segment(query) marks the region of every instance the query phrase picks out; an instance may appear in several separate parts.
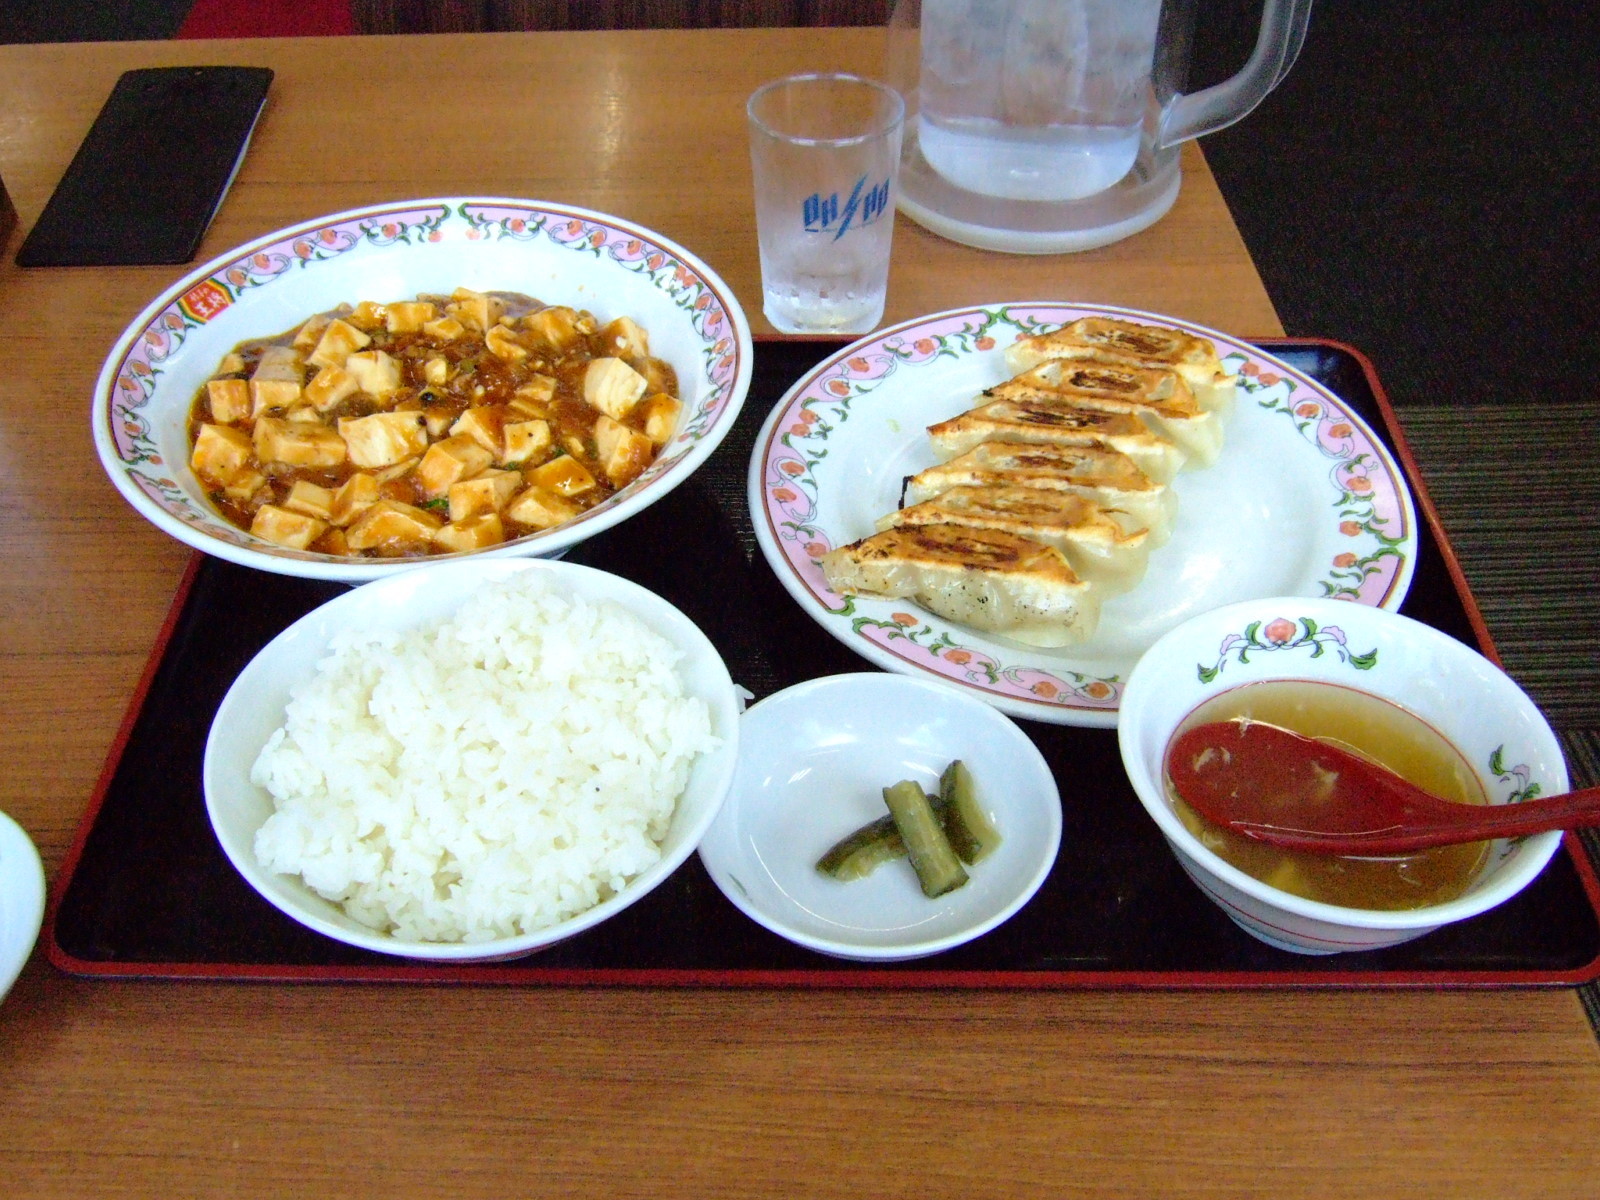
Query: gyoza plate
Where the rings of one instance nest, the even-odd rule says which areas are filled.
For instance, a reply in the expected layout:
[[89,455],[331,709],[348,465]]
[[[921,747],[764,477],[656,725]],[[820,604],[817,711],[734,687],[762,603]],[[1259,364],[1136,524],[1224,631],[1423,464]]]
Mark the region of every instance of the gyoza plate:
[[[1061,724],[1114,727],[1124,681],[1139,657],[1157,638],[1193,615],[1233,602],[1275,595],[1328,596],[1392,610],[1401,604],[1413,574],[1417,549],[1416,511],[1398,465],[1368,425],[1337,397],[1302,372],[1236,338],[1180,320],[1128,309],[1021,301],[948,311],[881,330],[831,355],[799,380],[769,414],[754,449],[747,483],[758,544],[787,590],[822,627],[866,658],[891,671],[929,675],[970,690],[1011,715]],[[1050,651],[991,637],[933,615],[908,601],[839,596],[826,586],[818,556],[874,532],[876,519],[898,508],[903,478],[935,462],[925,427],[971,408],[981,390],[1011,377],[1002,354],[1014,339],[1096,314],[1161,325],[1209,338],[1241,383],[1220,460],[1209,468],[1185,470],[1174,482],[1179,511],[1169,543],[1152,553],[1148,572],[1136,589],[1106,601],[1095,638],[1080,646]]]

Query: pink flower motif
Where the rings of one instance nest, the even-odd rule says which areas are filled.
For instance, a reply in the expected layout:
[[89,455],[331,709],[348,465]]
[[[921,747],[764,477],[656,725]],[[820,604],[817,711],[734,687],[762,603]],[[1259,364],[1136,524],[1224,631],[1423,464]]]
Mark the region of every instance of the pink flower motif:
[[1347,423],[1339,422],[1329,427],[1329,436],[1336,439],[1343,439],[1351,437],[1354,432],[1353,427]]
[[870,368],[870,362],[865,357],[859,356],[855,356],[845,362],[846,369],[856,373],[866,373]]
[[605,235],[604,231],[597,229],[590,234],[588,239],[591,246],[598,247],[604,243],[605,239]]
[[810,430],[809,426],[802,422],[799,422],[789,427],[788,431],[791,435],[799,437],[809,436]]
[[1297,623],[1283,618],[1278,618],[1267,624],[1263,630],[1264,636],[1270,641],[1279,645],[1288,644],[1294,637],[1298,628]]
[[625,244],[624,251],[628,256],[636,256],[641,253],[643,247],[641,242],[637,239],[631,239]]
[[1354,476],[1348,480],[1346,486],[1350,491],[1358,493],[1367,493],[1372,491],[1373,487],[1372,482],[1364,476]]
[[798,416],[798,420],[809,426],[815,423],[818,419],[817,415],[812,411],[808,409],[803,409]]
[[1254,377],[1259,374],[1259,366],[1252,362],[1247,361],[1240,367],[1240,373],[1249,377]]
[[1085,695],[1092,699],[1100,700],[1108,698],[1112,693],[1111,687],[1103,681],[1096,680],[1089,683],[1082,689]]
[[428,235],[428,241],[436,243],[443,240],[443,234],[437,230],[433,230]]
[[838,396],[846,396],[849,392],[849,385],[843,379],[835,378],[828,381],[825,385],[826,390]]
[[693,306],[695,310],[702,311],[706,309],[711,302],[710,294],[702,293],[695,301]]
[[1258,375],[1258,381],[1262,386],[1269,387],[1281,382],[1281,376],[1268,372],[1263,372]]
[[652,271],[659,269],[665,262],[665,256],[658,252],[654,252],[646,257],[645,262],[648,268]]
[[829,551],[825,543],[814,541],[806,544],[804,548],[807,554],[815,559],[820,557]]
[[934,353],[937,348],[937,344],[932,338],[919,338],[913,344],[913,348],[917,353],[926,355]]
[[777,487],[772,490],[771,494],[773,499],[781,503],[787,503],[791,502],[797,498],[797,493],[786,487]]
[[526,227],[526,221],[521,218],[512,218],[508,223],[509,228],[514,232],[522,232]]
[[778,463],[778,469],[784,473],[792,477],[796,477],[804,473],[805,468],[800,462],[792,460],[786,460]]
[[270,257],[263,252],[254,256],[251,261],[254,266],[258,269],[264,270],[270,267],[271,263]]
[[1060,693],[1060,688],[1054,683],[1046,680],[1042,680],[1032,684],[1029,690],[1040,697],[1047,700],[1055,699]]
[[232,268],[226,274],[225,278],[231,283],[237,287],[242,286],[248,281],[248,273],[242,269],[236,268]]
[[337,231],[331,228],[319,232],[318,237],[323,243],[331,245],[337,240]]
[[148,460],[151,465],[163,465],[163,459],[158,455],[151,455]]
[[1347,520],[1340,523],[1339,528],[1340,533],[1346,536],[1356,536],[1361,533],[1362,527],[1358,522]]
[[293,252],[299,257],[303,259],[310,259],[314,251],[314,247],[310,243],[303,241],[299,241],[293,244]]
[[975,340],[975,347],[980,351],[987,351],[993,349],[995,345],[994,338],[987,336],[981,336]]
[[950,662],[957,665],[963,665],[968,663],[972,660],[972,656],[971,652],[963,649],[951,649],[946,651],[944,657]]
[[393,237],[397,235],[399,231],[399,226],[394,223],[385,223],[381,228],[382,234],[386,237]]
[[1335,556],[1332,561],[1334,566],[1340,568],[1348,568],[1354,566],[1357,561],[1357,556],[1349,552],[1344,552]]
[[901,612],[891,613],[892,621],[903,627],[913,627],[921,623],[919,619],[907,613]]
[[1305,402],[1295,407],[1294,412],[1300,417],[1309,419],[1318,415],[1320,411],[1320,406],[1312,402]]
[[563,228],[565,233],[574,237],[581,233],[583,228],[580,222],[576,220],[569,220]]

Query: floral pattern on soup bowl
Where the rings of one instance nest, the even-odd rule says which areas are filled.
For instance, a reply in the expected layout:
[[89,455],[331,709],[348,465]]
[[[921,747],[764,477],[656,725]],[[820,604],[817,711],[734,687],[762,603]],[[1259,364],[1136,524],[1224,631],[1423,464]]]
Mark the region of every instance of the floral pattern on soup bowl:
[[189,467],[188,419],[195,396],[227,352],[245,339],[277,335],[342,304],[409,299],[422,292],[448,293],[459,287],[524,293],[543,302],[590,310],[601,322],[628,315],[648,331],[653,355],[668,362],[677,374],[683,409],[676,432],[645,473],[606,501],[552,529],[474,553],[478,556],[555,556],[659,500],[696,470],[733,426],[748,389],[754,357],[748,324],[733,291],[697,257],[652,231],[615,217],[574,207],[532,200],[460,197],[404,201],[355,209],[270,233],[214,259],[167,289],[134,320],[109,353],[96,386],[91,417],[97,452],[112,481],[132,506],[159,528],[198,549],[240,564],[283,574],[361,582],[383,576],[417,561],[346,558],[289,549],[252,536],[221,517]]
[[1327,598],[1280,597],[1234,604],[1192,618],[1157,641],[1137,663],[1127,682],[1117,728],[1122,757],[1134,790],[1191,879],[1240,927],[1268,944],[1305,954],[1378,949],[1411,940],[1449,923],[1473,917],[1509,899],[1541,873],[1561,843],[1560,831],[1491,843],[1487,859],[1463,894],[1444,903],[1403,911],[1377,911],[1320,903],[1279,890],[1229,864],[1202,843],[1174,812],[1165,787],[1165,756],[1173,733],[1199,705],[1241,685],[1283,680],[1303,680],[1346,687],[1400,705],[1442,736],[1476,773],[1490,803],[1510,803],[1569,790],[1567,769],[1556,737],[1534,703],[1499,667],[1476,651],[1433,627],[1384,609]]

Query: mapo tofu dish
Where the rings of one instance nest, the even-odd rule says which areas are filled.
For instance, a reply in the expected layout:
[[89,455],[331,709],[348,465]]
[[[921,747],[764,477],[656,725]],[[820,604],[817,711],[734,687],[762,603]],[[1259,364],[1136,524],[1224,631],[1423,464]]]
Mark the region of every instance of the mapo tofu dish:
[[221,513],[238,526],[280,546],[341,556],[408,557],[482,549],[559,525],[602,502],[642,474],[676,430],[681,404],[672,367],[649,354],[647,331],[625,315],[603,325],[588,311],[548,305],[515,293],[461,290],[391,303],[364,302],[311,318],[297,329],[237,345],[197,395],[190,417],[191,466]]

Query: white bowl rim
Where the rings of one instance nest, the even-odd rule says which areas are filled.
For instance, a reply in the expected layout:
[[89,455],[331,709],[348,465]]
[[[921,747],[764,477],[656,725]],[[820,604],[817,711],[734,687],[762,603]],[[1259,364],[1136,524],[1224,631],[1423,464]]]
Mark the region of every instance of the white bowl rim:
[[[522,558],[422,564],[338,596],[311,610],[274,637],[239,674],[222,700],[207,736],[202,765],[202,784],[208,821],[225,855],[255,893],[295,922],[342,943],[391,956],[430,961],[490,961],[524,956],[586,931],[649,894],[693,855],[721,808],[733,780],[738,757],[739,707],[737,691],[714,644],[679,608],[637,583],[594,567],[558,560]],[[687,637],[693,649],[674,639],[676,645],[714,667],[721,702],[710,698],[713,728],[719,728],[723,744],[711,754],[717,761],[709,786],[718,796],[686,831],[680,845],[628,882],[624,890],[563,922],[517,936],[477,942],[405,942],[375,931],[366,934],[286,903],[256,882],[272,874],[258,865],[248,847],[236,847],[218,831],[217,801],[210,786],[216,732],[229,712],[249,691],[256,663],[274,651],[278,644],[348,608],[383,597],[387,592],[412,587],[414,575],[448,572],[480,576],[475,583],[461,582],[461,599],[485,584],[525,570],[541,571],[601,587],[610,599],[622,594],[643,605]],[[602,593],[585,592],[585,598],[594,599]]]
[[1016,894],[992,913],[958,931],[923,940],[876,946],[810,935],[754,903],[722,878],[722,871],[700,854],[709,876],[729,901],[755,923],[800,947],[837,958],[868,963],[889,963],[928,957],[964,945],[1006,923],[1033,899],[1057,863],[1064,824],[1058,783],[1042,752],[1015,720],[990,704],[941,681],[889,672],[867,671],[840,673],[812,678],[779,690],[750,705],[741,717],[741,723],[755,713],[757,718],[789,705],[814,703],[819,695],[844,689],[865,687],[891,693],[913,691],[970,716],[1000,734],[1017,739],[1020,756],[1045,785],[1046,819],[1050,827],[1037,869],[1023,880]]
[[671,254],[693,272],[720,301],[730,325],[737,365],[723,413],[671,469],[629,498],[582,520],[484,550],[429,556],[428,562],[554,555],[626,519],[659,500],[688,478],[717,448],[738,419],[753,375],[753,341],[747,318],[734,291],[708,264],[677,242],[645,226],[619,216],[561,202],[502,196],[459,195],[408,198],[370,203],[319,216],[261,234],[223,252],[174,281],[135,316],[114,342],[97,376],[91,401],[91,428],[98,459],[116,490],[136,511],[163,532],[193,548],[243,566],[296,577],[351,582],[381,579],[415,564],[416,560],[342,560],[332,557],[285,557],[264,541],[258,546],[242,546],[212,535],[172,515],[129,479],[110,435],[110,407],[119,369],[136,340],[148,330],[160,313],[229,264],[305,233],[383,213],[440,207],[453,212],[464,206],[524,208],[623,229]]
[[[1140,704],[1128,705],[1125,700],[1118,722],[1119,750],[1137,798],[1175,850],[1215,877],[1258,901],[1300,917],[1353,928],[1377,930],[1428,930],[1489,911],[1523,889],[1544,869],[1560,845],[1564,834],[1559,830],[1530,836],[1525,840],[1526,852],[1478,891],[1435,905],[1396,911],[1359,909],[1305,899],[1279,890],[1237,868],[1204,846],[1183,824],[1168,805],[1153,802],[1136,780],[1154,784],[1132,741],[1141,728],[1144,710]],[[1358,612],[1357,621],[1391,624],[1401,622],[1420,640],[1480,659],[1526,704],[1557,748],[1562,790],[1569,786],[1564,760],[1546,719],[1523,689],[1498,665],[1475,649],[1434,627],[1399,612],[1318,597],[1277,597],[1236,603],[1196,615],[1155,642],[1131,672],[1123,695],[1142,696],[1145,689],[1158,686],[1156,659],[1171,645],[1187,639],[1193,629],[1275,606],[1293,606],[1308,613],[1324,613],[1350,624],[1347,613]]]

